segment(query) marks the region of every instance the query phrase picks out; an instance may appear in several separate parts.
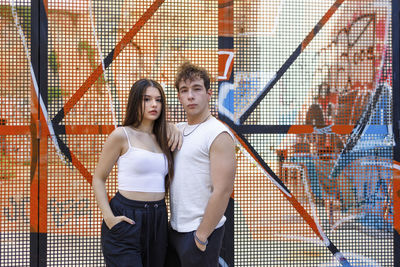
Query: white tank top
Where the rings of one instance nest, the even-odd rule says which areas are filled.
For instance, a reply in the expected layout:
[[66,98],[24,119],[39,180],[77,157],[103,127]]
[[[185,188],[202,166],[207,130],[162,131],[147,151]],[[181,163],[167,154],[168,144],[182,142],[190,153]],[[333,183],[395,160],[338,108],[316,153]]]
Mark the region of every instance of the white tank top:
[[[201,222],[209,199],[212,193],[213,189],[210,172],[210,163],[209,154],[210,148],[216,137],[223,132],[227,132],[233,137],[232,133],[228,129],[228,128],[212,116],[209,120],[199,125],[189,125],[185,122],[176,125],[185,135],[181,149],[175,152],[174,162],[175,166],[174,171],[174,177],[171,184],[170,190],[171,224],[172,228],[179,232],[188,232],[196,230]],[[216,227],[217,228],[222,226],[227,218],[223,216]]]
[[162,153],[158,153],[134,147],[130,143],[128,134],[124,126],[123,129],[127,137],[129,148],[127,152],[119,157],[117,162],[118,168],[118,189],[121,190],[143,192],[165,192],[165,178],[168,173],[168,162],[166,156]]

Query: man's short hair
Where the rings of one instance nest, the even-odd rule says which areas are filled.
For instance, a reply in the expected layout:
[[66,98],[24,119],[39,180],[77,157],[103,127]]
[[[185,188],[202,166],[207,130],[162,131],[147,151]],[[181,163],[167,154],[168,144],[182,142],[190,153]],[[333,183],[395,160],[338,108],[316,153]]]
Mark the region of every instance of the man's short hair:
[[178,91],[179,91],[179,84],[181,81],[185,81],[187,80],[192,81],[198,78],[203,79],[203,80],[206,90],[210,89],[210,77],[206,69],[203,68],[193,64],[189,62],[185,62],[179,67],[175,80],[175,86]]

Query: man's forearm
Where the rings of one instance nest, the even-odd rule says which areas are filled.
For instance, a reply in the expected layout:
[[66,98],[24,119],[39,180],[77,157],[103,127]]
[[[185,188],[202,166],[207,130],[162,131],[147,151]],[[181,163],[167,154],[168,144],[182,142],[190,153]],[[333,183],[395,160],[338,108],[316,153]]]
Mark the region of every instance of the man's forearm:
[[222,192],[218,192],[214,191],[211,195],[206,208],[203,219],[198,228],[196,232],[197,237],[202,241],[206,241],[216,227],[223,216],[227,207],[231,193],[231,190],[226,190]]

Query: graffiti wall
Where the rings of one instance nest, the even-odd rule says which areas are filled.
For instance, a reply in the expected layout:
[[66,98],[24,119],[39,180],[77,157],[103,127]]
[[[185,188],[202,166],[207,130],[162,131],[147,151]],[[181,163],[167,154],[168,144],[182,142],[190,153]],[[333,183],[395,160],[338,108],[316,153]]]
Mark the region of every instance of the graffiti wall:
[[[393,255],[393,175],[392,148],[394,144],[391,121],[392,95],[391,5],[390,1],[306,1],[239,1],[234,3],[234,79],[220,82],[219,116],[234,130],[241,145],[238,154],[239,167],[235,195],[235,264],[242,266],[258,266],[261,261],[273,266],[333,266],[350,264],[354,266],[391,266]],[[336,246],[342,255],[334,260],[329,259],[338,251],[331,246]],[[377,249],[383,252],[381,256],[376,253]],[[358,247],[358,242],[368,245]]]
[[[190,61],[207,68],[212,77],[213,96],[210,104],[213,114],[226,124],[236,136],[238,169],[236,175],[235,188],[228,211],[227,231],[220,259],[220,266],[339,266],[349,263],[353,266],[393,266],[393,178],[392,91],[391,0],[296,1],[292,0],[217,1],[177,0],[58,1],[0,0],[0,266],[104,266],[100,245],[101,213],[97,207],[91,187],[92,175],[105,139],[123,121],[129,89],[138,78],[147,77],[160,81],[167,95],[169,120],[176,123],[186,119],[173,85],[176,71],[181,62]],[[107,181],[109,198],[117,191],[116,166]]]

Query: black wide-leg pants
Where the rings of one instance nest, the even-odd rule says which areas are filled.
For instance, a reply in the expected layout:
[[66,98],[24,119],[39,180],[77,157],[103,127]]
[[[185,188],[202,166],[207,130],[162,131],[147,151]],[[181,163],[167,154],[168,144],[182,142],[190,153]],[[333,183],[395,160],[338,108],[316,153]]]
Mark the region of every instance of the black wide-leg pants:
[[101,242],[104,258],[107,266],[112,267],[116,266],[121,267],[129,266],[138,267],[160,267],[164,265],[166,254],[167,245],[168,217],[166,207],[165,200],[147,202],[131,200],[124,197],[118,192],[110,201],[111,208],[115,216],[119,216],[123,215],[135,221],[133,225],[123,221],[117,224],[110,229],[107,226],[103,221],[101,229]]

